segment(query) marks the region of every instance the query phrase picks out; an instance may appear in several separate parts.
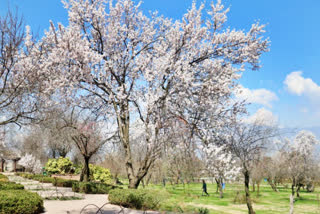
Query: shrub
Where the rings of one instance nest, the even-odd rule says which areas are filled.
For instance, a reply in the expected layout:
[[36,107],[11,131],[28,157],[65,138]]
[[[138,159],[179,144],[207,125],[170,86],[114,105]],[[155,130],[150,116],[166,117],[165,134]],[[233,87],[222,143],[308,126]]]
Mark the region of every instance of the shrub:
[[52,178],[54,179],[52,183],[54,186],[61,187],[71,187],[74,185],[72,184],[79,181],[77,181],[64,179],[58,178]]
[[9,181],[8,177],[2,174],[0,174],[0,182],[5,182]]
[[83,166],[84,165],[78,164],[74,164],[73,166],[73,170],[74,174],[80,174],[82,170]]
[[245,204],[246,202],[246,198],[245,194],[241,193],[238,191],[237,191],[235,196],[233,200],[233,203],[238,204]]
[[155,209],[159,208],[161,202],[166,198],[167,194],[167,193],[160,191],[153,190],[135,189],[114,189],[109,192],[109,201],[113,204],[120,205],[124,207],[130,208],[141,209],[145,210],[148,209]]
[[108,194],[110,190],[114,189],[119,188],[119,187],[112,185],[103,183],[85,182],[73,182],[72,189],[75,192],[77,192],[89,194]]
[[206,208],[199,208],[198,211],[199,214],[209,214],[209,210]]
[[0,190],[8,190],[21,189],[19,190],[24,189],[24,186],[23,185],[12,182],[0,182]]
[[54,182],[54,178],[50,177],[42,177],[38,176],[40,177],[34,177],[29,179],[31,179],[36,180],[42,183],[53,183]]
[[43,200],[38,194],[34,193],[24,190],[1,190],[0,193],[0,213],[3,214],[37,214],[42,212],[44,208],[43,205]]
[[[246,202],[246,196],[243,192],[237,191],[233,200],[233,203],[238,204],[245,204]],[[257,202],[257,199],[255,198],[251,198],[252,202]]]
[[73,164],[70,160],[69,158],[65,158],[61,157],[57,159],[49,159],[45,167],[46,171],[50,174],[65,174],[71,172],[72,168],[73,168]]
[[22,173],[17,173],[15,174],[21,177],[34,180],[38,181],[42,183],[53,183],[55,179],[56,178],[51,177],[38,174],[34,174]]
[[105,183],[109,183],[111,180],[111,174],[109,170],[109,169],[100,166],[89,164],[91,175],[93,179],[93,180],[98,181]]

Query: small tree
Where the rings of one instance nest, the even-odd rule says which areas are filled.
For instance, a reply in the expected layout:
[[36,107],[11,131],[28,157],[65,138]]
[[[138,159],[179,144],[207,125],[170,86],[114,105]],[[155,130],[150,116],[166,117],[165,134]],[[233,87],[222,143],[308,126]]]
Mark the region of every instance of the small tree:
[[315,146],[320,142],[316,138],[314,134],[308,131],[303,130],[298,133],[293,140],[289,147],[288,151],[284,151],[284,155],[286,155],[286,162],[288,169],[288,173],[291,179],[292,183],[291,187],[292,191],[292,196],[296,194],[298,198],[300,189],[304,185],[308,183],[308,181],[312,176],[314,168],[314,164],[315,156],[314,157]]
[[213,175],[215,178],[220,195],[220,198],[223,198],[223,190],[222,185],[226,180],[230,180],[237,176],[240,172],[240,168],[237,163],[236,160],[231,153],[227,150],[225,146],[222,146],[218,147],[214,144],[210,144],[205,146],[202,149],[205,166],[205,168],[209,175]]
[[238,159],[241,165],[241,171],[244,177],[244,182],[246,198],[247,207],[248,207],[249,214],[253,214],[255,213],[253,209],[250,194],[249,188],[250,176],[253,166],[259,160],[262,153],[266,148],[267,143],[273,138],[277,136],[278,134],[273,124],[274,121],[264,121],[260,119],[257,119],[249,123],[247,120],[239,120],[235,116],[221,132],[217,134],[218,143],[223,144],[227,147],[230,152]]
[[[91,157],[96,154],[103,145],[109,141],[115,138],[116,132],[111,135],[110,133],[103,133],[105,137],[106,136],[110,137],[103,139],[102,135],[102,128],[107,129],[107,124],[98,121],[98,116],[86,111],[80,111],[82,110],[77,111],[77,108],[73,107],[70,115],[63,118],[65,122],[65,128],[69,129],[71,138],[75,144],[83,158],[84,162],[83,168],[80,177],[80,181],[84,181],[86,182],[90,180],[90,170],[89,165]],[[85,120],[84,118],[82,121],[80,115],[87,115]]]
[[18,164],[22,166],[28,171],[34,173],[40,173],[42,169],[42,166],[40,160],[37,160],[34,156],[30,154],[25,154],[18,162]]

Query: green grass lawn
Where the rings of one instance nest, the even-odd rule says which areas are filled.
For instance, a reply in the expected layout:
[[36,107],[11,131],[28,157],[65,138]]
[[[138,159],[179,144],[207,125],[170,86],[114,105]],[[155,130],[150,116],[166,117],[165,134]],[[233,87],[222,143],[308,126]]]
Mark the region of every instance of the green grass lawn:
[[[244,195],[244,188],[242,184],[227,184],[224,193],[224,198],[220,199],[218,193],[216,193],[216,185],[207,183],[210,196],[201,196],[202,190],[202,183],[194,183],[187,185],[167,185],[165,189],[160,185],[150,185],[144,188],[153,189],[161,189],[165,190],[169,193],[169,197],[161,205],[161,211],[171,211],[175,213],[195,213],[201,208],[207,208],[212,214],[236,214],[247,213],[247,208],[245,203],[235,203],[234,199],[238,191],[242,195]],[[263,182],[260,186],[260,193],[258,196],[256,192],[251,192],[251,196],[253,200],[253,207],[257,214],[289,213],[289,198],[291,193],[289,188],[280,187],[278,192],[274,192],[267,183]],[[294,205],[295,209],[295,213],[315,214],[320,212],[320,195],[320,191],[316,188],[315,192],[311,193],[301,190],[300,199],[297,199]]]

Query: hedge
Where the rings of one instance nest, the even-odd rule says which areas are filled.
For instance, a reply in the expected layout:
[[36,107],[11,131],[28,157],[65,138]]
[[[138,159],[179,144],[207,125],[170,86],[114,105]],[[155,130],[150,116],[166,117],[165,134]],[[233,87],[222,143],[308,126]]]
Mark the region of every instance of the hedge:
[[19,190],[24,189],[24,186],[20,184],[16,184],[15,182],[10,182],[7,176],[6,176],[2,174],[0,174],[0,190],[6,190],[21,189]]
[[108,196],[109,201],[113,204],[120,205],[124,207],[131,208],[146,210],[149,209],[158,209],[162,201],[167,197],[167,193],[162,191],[151,190],[139,189],[114,189],[109,192],[109,198]]
[[8,181],[8,177],[2,174],[0,174],[0,182],[7,182]]
[[34,180],[44,183],[53,183],[55,179],[52,177],[36,174],[35,176],[35,174],[21,173],[17,173],[15,174],[21,177]]
[[73,180],[69,180],[60,178],[57,178],[40,175],[36,175],[24,173],[17,173],[17,175],[22,177],[39,181],[45,183],[51,183],[55,186],[60,187],[72,187],[73,192],[77,192],[89,194],[108,194],[110,190],[117,188],[119,188],[120,187],[109,184],[102,183],[88,182],[81,182]]
[[77,183],[79,181],[71,180],[64,179],[58,178],[54,178],[53,182],[51,183],[55,186],[60,187],[72,187],[73,185],[73,183]]
[[0,182],[0,190],[11,190],[18,189],[23,190],[24,188],[24,186],[23,185],[12,182]]
[[72,190],[75,192],[77,192],[89,194],[108,194],[110,190],[114,189],[119,188],[119,187],[112,185],[103,183],[87,182],[74,182],[72,186]]
[[3,214],[35,214],[42,213],[44,209],[43,204],[43,200],[37,193],[33,193],[25,190],[0,190],[0,213]]

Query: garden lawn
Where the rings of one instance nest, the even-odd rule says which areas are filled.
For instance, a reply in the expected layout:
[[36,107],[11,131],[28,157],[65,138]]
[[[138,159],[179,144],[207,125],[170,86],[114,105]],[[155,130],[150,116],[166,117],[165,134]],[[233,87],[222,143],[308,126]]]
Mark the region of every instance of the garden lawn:
[[[234,201],[237,191],[244,195],[243,186],[242,184],[227,184],[224,194],[224,198],[220,199],[218,193],[216,193],[216,184],[207,184],[210,196],[201,196],[202,190],[202,183],[193,183],[188,185],[167,185],[165,189],[171,194],[169,198],[161,204],[160,211],[168,211],[190,213],[197,211],[201,208],[206,208],[213,214],[237,214],[248,213],[246,203],[235,203]],[[251,192],[251,196],[253,201],[253,207],[257,214],[264,214],[285,213],[289,213],[289,198],[292,191],[288,188],[280,187],[279,192],[274,192],[267,183],[263,182],[260,186],[260,193],[258,196],[256,192]],[[296,199],[294,206],[296,213],[313,214],[320,213],[320,187],[318,187],[315,192],[311,193],[301,190],[300,199]],[[161,185],[150,185],[146,189],[164,189]]]

